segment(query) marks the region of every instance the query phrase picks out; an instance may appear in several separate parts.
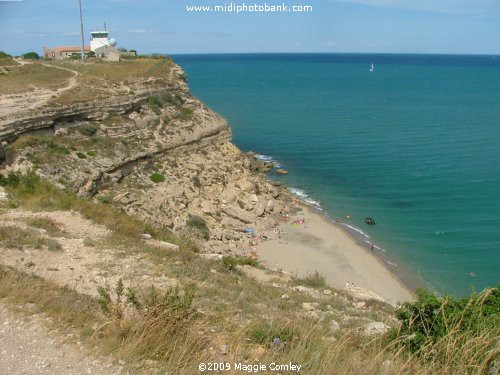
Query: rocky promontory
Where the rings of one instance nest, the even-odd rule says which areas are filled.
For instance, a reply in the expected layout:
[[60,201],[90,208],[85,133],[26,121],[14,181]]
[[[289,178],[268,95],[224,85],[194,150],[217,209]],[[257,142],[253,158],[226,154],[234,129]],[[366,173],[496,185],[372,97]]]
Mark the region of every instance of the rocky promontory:
[[[135,72],[133,77],[128,77],[130,69],[123,69],[121,78],[115,71],[104,74],[102,64],[95,63],[85,67],[81,63],[45,64],[38,68],[48,70],[61,69],[75,73],[70,88],[63,86],[54,90],[54,94],[42,101],[43,95],[29,92],[24,95],[34,95],[41,102],[35,107],[28,105],[13,105],[14,110],[0,112],[0,139],[2,143],[5,173],[11,170],[24,172],[30,170],[56,184],[59,188],[73,190],[82,196],[109,203],[158,227],[166,227],[179,234],[192,237],[203,252],[247,255],[252,250],[255,234],[271,235],[282,215],[290,210],[290,198],[284,187],[267,181],[262,174],[273,168],[272,164],[257,159],[251,154],[244,154],[231,143],[231,132],[226,120],[192,96],[186,83],[186,76],[180,67],[169,60],[158,60],[148,64],[140,63],[141,72]],[[23,101],[22,94],[3,96],[10,101]]]

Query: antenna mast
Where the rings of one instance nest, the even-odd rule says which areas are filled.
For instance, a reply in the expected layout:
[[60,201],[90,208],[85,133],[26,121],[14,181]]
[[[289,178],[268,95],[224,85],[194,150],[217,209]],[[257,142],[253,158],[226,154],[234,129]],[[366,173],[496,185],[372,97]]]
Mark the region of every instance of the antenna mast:
[[78,0],[79,5],[80,23],[81,44],[81,59],[84,60],[85,60],[84,42],[83,27],[82,8],[81,4],[81,0]]

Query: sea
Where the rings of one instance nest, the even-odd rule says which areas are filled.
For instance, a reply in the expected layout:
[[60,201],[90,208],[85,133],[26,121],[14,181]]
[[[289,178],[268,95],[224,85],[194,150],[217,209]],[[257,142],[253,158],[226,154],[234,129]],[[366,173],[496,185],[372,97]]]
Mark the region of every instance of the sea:
[[[360,235],[365,242],[375,244],[375,252],[389,254],[407,267],[430,289],[437,293],[461,296],[498,284],[500,280],[500,56],[365,54],[218,54],[214,55],[179,55],[173,57],[186,71],[192,93],[228,120],[233,132],[234,143],[244,151],[252,151],[290,172],[285,177],[271,173],[271,178],[282,180],[298,195],[307,200],[333,220],[341,220]],[[365,217],[371,217],[376,225],[366,225]]]

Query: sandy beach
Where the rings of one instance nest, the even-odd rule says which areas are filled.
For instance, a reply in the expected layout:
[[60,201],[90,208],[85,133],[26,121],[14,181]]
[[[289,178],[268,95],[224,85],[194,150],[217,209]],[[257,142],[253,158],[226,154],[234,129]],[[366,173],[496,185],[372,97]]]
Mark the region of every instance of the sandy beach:
[[292,216],[289,221],[280,224],[281,238],[264,241],[257,246],[256,251],[259,259],[271,268],[278,269],[295,274],[299,277],[303,277],[316,271],[326,279],[328,283],[335,287],[351,289],[355,292],[365,289],[373,292],[389,303],[393,304],[414,299],[414,294],[398,278],[393,272],[389,271],[380,259],[362,246],[344,230],[321,215],[306,207],[297,215]]

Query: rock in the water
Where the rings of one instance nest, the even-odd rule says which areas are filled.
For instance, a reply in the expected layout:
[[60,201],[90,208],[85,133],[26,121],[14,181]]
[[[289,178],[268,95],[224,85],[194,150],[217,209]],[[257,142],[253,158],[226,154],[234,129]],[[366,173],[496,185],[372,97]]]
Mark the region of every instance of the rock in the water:
[[277,169],[276,172],[278,174],[280,174],[285,175],[289,173],[287,170],[283,169],[279,168],[281,169]]

